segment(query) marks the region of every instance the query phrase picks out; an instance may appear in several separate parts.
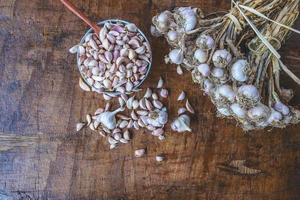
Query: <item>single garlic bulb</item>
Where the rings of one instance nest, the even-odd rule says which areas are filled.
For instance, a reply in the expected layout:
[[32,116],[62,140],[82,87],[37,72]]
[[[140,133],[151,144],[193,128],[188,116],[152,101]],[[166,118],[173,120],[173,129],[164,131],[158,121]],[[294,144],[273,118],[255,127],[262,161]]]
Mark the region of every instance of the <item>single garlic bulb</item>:
[[218,67],[224,68],[230,63],[232,59],[232,55],[225,49],[221,49],[223,50],[216,50],[213,55],[212,59],[215,66]]
[[181,115],[172,122],[171,126],[172,130],[176,131],[177,132],[183,132],[187,131],[191,132],[192,131],[190,127],[190,117],[188,115],[184,114],[182,115]]
[[230,108],[233,113],[239,118],[243,118],[242,119],[246,117],[247,113],[248,112],[237,103],[235,103],[231,105]]
[[176,31],[170,30],[167,34],[167,36],[168,40],[172,42],[177,40],[178,34]]
[[156,127],[162,127],[167,123],[168,119],[168,115],[166,111],[166,108],[162,108],[161,110],[157,109],[149,113],[149,114],[145,119],[148,124],[153,126]]
[[203,88],[205,93],[208,94],[213,90],[214,86],[214,85],[209,79],[205,79],[203,82]]
[[249,109],[247,113],[249,118],[254,121],[257,122],[259,122],[266,121],[266,120],[270,115],[270,109],[266,106],[262,104],[260,104],[256,106],[250,109]]
[[217,95],[219,95],[227,99],[228,101],[233,102],[235,101],[236,94],[235,93],[230,85],[226,84],[219,86],[216,91]]
[[216,67],[212,69],[212,73],[211,73],[213,77],[220,79],[224,77],[225,73],[224,69],[217,67]]
[[242,105],[249,106],[251,106],[257,104],[260,100],[260,95],[258,89],[253,85],[244,85],[240,87],[239,86],[237,97],[238,102]]
[[174,49],[169,53],[169,57],[172,63],[177,64],[182,64],[183,60],[183,53],[181,49]]
[[124,111],[125,108],[121,107],[123,108],[120,108],[112,112],[109,111],[105,112],[102,113],[97,116],[96,121],[99,122],[105,127],[111,130],[113,130],[116,126],[116,120],[115,115],[120,112]]
[[210,75],[210,68],[208,64],[201,64],[197,66],[197,70],[201,73],[202,76],[206,77]]
[[272,123],[276,123],[281,121],[283,117],[281,113],[273,109],[272,110],[270,116],[267,121],[271,124]]
[[194,53],[194,57],[197,61],[201,63],[205,63],[207,61],[208,57],[208,56],[207,52],[201,49],[197,49]]
[[158,30],[157,29],[155,26],[151,25],[150,30],[150,31],[152,35],[152,36],[156,37],[160,37],[162,35],[160,31]]
[[190,7],[181,7],[179,8],[178,9],[179,13],[183,19],[184,21],[184,28],[186,32],[190,31],[194,29],[197,23],[197,17],[195,11]]
[[279,112],[283,114],[284,115],[288,115],[290,112],[289,107],[284,104],[280,101],[277,101],[274,105],[274,109]]
[[246,60],[242,59],[239,59],[232,65],[231,72],[232,77],[236,80],[242,82],[246,81],[248,78],[249,68],[250,68],[249,64]]
[[215,44],[214,40],[211,36],[203,34],[199,36],[196,40],[196,46],[204,50],[209,50],[213,48]]

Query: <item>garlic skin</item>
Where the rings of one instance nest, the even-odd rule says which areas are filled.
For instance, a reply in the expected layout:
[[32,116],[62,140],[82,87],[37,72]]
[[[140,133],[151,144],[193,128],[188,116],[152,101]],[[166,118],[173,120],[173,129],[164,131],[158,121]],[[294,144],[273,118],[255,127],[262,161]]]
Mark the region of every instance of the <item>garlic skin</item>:
[[233,113],[239,118],[245,119],[244,118],[246,117],[247,113],[247,111],[241,107],[238,103],[233,103],[235,104],[230,105],[230,108]]
[[197,17],[195,11],[190,7],[181,7],[179,8],[178,9],[179,13],[182,17],[184,21],[184,28],[186,32],[190,31],[194,29],[197,23]]
[[262,104],[260,104],[248,110],[247,114],[250,119],[256,122],[261,122],[266,120],[270,115],[270,109],[266,106]]
[[274,109],[279,112],[283,114],[283,115],[287,115],[291,112],[290,111],[289,107],[284,104],[280,101],[277,101],[274,105]]
[[231,61],[232,59],[232,55],[225,49],[221,49],[223,50],[216,50],[213,55],[212,60],[214,64],[215,67],[225,68]]
[[116,120],[115,115],[120,112],[124,111],[125,108],[119,108],[114,111],[110,112],[111,111],[104,112],[98,115],[96,119],[97,122],[99,122],[105,127],[110,130],[114,130],[112,129],[116,128]]
[[205,63],[207,61],[208,57],[208,56],[207,52],[201,49],[197,49],[194,53],[194,57],[197,61],[201,63]]
[[183,60],[183,53],[181,49],[173,49],[169,54],[170,61],[175,64],[182,64]]
[[191,132],[192,131],[190,127],[190,117],[188,115],[184,114],[182,115],[181,115],[172,122],[171,127],[173,131],[179,132],[183,132],[187,131]]
[[231,86],[227,84],[223,85],[222,85],[218,87],[216,92],[223,97],[224,97],[231,102],[234,102],[235,100],[236,95]]
[[201,64],[197,66],[197,70],[201,73],[202,76],[207,77],[210,75],[210,69],[209,65],[205,63],[206,64]]
[[250,67],[248,62],[247,61],[243,59],[239,59],[233,64],[231,70],[231,74],[234,79],[238,81],[243,82],[247,80],[248,80],[248,76],[249,68]]
[[248,106],[254,105],[258,102],[260,101],[260,95],[258,89],[253,85],[244,85],[240,87],[239,86],[237,98],[238,102],[244,105],[244,104]]
[[201,35],[196,39],[196,43],[197,47],[198,47],[204,50],[208,50],[212,49],[215,45],[215,41],[214,40],[211,36],[203,34]]
[[178,34],[176,31],[171,30],[167,33],[167,37],[169,41],[173,41],[172,42],[177,40]]

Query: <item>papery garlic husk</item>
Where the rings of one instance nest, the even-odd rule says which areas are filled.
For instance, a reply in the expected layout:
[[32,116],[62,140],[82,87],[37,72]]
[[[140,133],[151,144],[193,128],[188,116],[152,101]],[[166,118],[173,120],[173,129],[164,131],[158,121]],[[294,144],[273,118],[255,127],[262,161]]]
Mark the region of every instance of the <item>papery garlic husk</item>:
[[242,59],[238,59],[232,66],[231,71],[231,75],[233,78],[234,79],[238,81],[243,82],[249,79],[250,66],[249,64],[246,60]]
[[197,16],[195,11],[190,7],[182,7],[178,8],[179,13],[183,19],[184,23],[183,21],[183,27],[186,32],[190,31],[194,29],[197,23]]
[[235,104],[230,105],[230,108],[233,114],[238,118],[244,119],[247,115],[247,110],[243,108],[242,107],[242,106],[237,103],[233,103]]
[[287,115],[291,112],[290,111],[289,107],[284,104],[280,101],[277,101],[274,105],[274,109],[279,112],[283,114],[283,115]]
[[162,127],[167,123],[168,119],[168,113],[166,112],[166,108],[164,108],[160,110],[158,109],[153,110],[155,111],[150,112],[148,116],[146,118],[145,116],[146,123],[155,127]]
[[203,34],[202,34],[196,39],[196,43],[197,47],[198,47],[204,50],[209,50],[213,48],[215,44],[214,40],[211,36]]
[[112,129],[116,128],[116,120],[115,115],[120,112],[124,111],[124,108],[119,108],[114,111],[110,112],[111,111],[108,111],[101,113],[97,116],[96,121],[100,122],[103,126],[110,130],[114,130]]
[[190,127],[190,117],[188,115],[184,114],[182,115],[181,115],[172,122],[171,126],[172,130],[176,131],[177,132],[183,132],[187,131],[191,132],[192,131]]
[[182,64],[184,56],[183,58],[183,51],[180,49],[173,49],[169,54],[168,56],[171,62],[172,63],[177,64],[179,64],[177,65]]
[[255,122],[257,122],[257,123],[266,121],[269,117],[271,113],[271,110],[265,105],[260,103],[256,106],[248,110],[247,114],[250,119]]
[[210,75],[210,69],[209,65],[205,63],[206,64],[201,64],[197,66],[197,70],[201,73],[202,76],[207,77]]
[[213,55],[212,60],[214,64],[215,67],[225,68],[230,63],[232,59],[232,54],[231,56],[230,52],[225,49],[220,49],[222,50],[216,50]]
[[155,18],[156,22],[156,28],[157,28],[159,32],[166,32],[168,30],[170,22],[172,19],[172,13],[169,11],[165,11],[161,13]]
[[205,63],[207,61],[208,57],[208,55],[207,51],[201,49],[197,49],[194,53],[194,57],[197,61],[201,63]]
[[247,107],[251,107],[257,104],[260,100],[260,95],[258,89],[253,85],[242,85],[242,86],[238,88],[237,96],[237,100],[239,103],[239,104]]

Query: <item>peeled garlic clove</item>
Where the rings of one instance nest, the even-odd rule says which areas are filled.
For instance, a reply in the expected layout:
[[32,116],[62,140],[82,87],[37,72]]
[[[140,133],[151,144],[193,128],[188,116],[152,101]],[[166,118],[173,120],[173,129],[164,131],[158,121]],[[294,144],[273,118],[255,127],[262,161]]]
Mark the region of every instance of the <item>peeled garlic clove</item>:
[[157,162],[160,162],[164,161],[165,157],[164,159],[164,156],[160,155],[156,156],[155,158]]
[[[200,72],[202,76],[207,77],[210,75],[210,69],[209,65],[205,63],[206,64],[201,64],[197,66],[197,70]],[[218,71],[213,72],[214,76],[217,77],[223,77],[224,74],[223,69],[222,70],[221,68],[222,72],[218,72]]]
[[213,48],[215,44],[214,40],[211,36],[204,34],[203,34],[199,36],[196,41],[196,45],[200,48],[206,50],[212,49]]
[[178,65],[177,67],[177,71],[176,69],[178,75],[182,75],[183,74],[183,70],[182,70],[181,66]]
[[177,101],[181,101],[185,99],[186,95],[184,91],[182,91],[179,96],[178,95]]
[[119,142],[112,137],[110,135],[108,138],[108,143],[112,145],[112,144],[116,144]]
[[158,82],[157,87],[158,88],[162,88],[164,83],[163,79],[162,78],[161,76]]
[[180,115],[186,112],[188,110],[185,108],[179,108],[178,111],[178,115]]
[[85,91],[91,91],[91,88],[84,82],[82,78],[79,78],[79,84],[80,88],[84,90]]
[[216,68],[217,67],[224,68],[230,63],[232,59],[232,55],[225,49],[221,49],[223,50],[217,50],[213,55],[212,60]]
[[152,93],[152,99],[157,100],[158,100],[158,95],[156,93]]
[[163,105],[160,101],[156,100],[152,100],[154,101],[152,102],[154,107],[158,109],[160,109],[164,106]]
[[197,61],[201,63],[205,63],[207,61],[208,57],[207,51],[205,51],[201,49],[197,49],[194,53],[194,57]]
[[169,54],[169,58],[172,63],[180,65],[178,64],[182,64],[184,56],[183,58],[183,51],[180,49],[173,49]]
[[134,153],[135,157],[142,157],[146,152],[146,150],[144,149],[137,149],[137,151],[136,149]]
[[194,114],[195,112],[193,108],[189,102],[189,101],[187,98],[186,104],[186,108],[190,113]]
[[163,88],[162,90],[161,88],[160,95],[161,97],[166,98],[168,97],[168,90]]
[[81,130],[85,125],[85,123],[77,123],[76,126],[76,130],[77,132]]
[[152,90],[149,88],[148,87],[145,93],[144,98],[148,98],[151,97],[152,93]]
[[86,116],[87,126],[89,126],[92,120],[92,118],[90,114],[87,114]]
[[76,45],[72,47],[69,49],[69,51],[72,55],[73,54],[77,53],[78,49],[78,45]]
[[238,59],[232,66],[231,71],[231,76],[236,80],[242,82],[246,81],[248,79],[248,75],[250,68],[249,64],[246,60],[242,59]]

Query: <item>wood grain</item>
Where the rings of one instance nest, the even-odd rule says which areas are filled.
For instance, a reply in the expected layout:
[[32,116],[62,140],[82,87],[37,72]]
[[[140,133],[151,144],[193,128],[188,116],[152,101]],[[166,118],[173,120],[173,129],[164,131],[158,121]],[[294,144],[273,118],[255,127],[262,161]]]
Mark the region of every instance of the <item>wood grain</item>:
[[[231,7],[229,1],[221,0],[147,0],[100,0],[75,0],[71,1],[95,21],[110,18],[126,19],[137,24],[151,40],[154,61],[152,70],[143,87],[154,85],[160,75],[165,76],[167,87],[172,92],[168,105],[170,116],[174,116],[178,107],[175,103],[180,90],[186,90],[197,114],[192,121],[193,134],[175,134],[167,126],[167,140],[161,141],[145,134],[137,134],[130,144],[122,146],[109,152],[107,143],[101,137],[86,130],[79,134],[75,133],[75,125],[80,118],[104,103],[99,95],[81,91],[77,83],[79,75],[75,63],[75,57],[68,54],[68,48],[78,42],[87,28],[79,19],[65,9],[58,0],[0,0],[0,136],[16,141],[21,137],[26,137],[30,143],[14,145],[0,152],[0,199],[202,199],[243,200],[258,199],[291,200],[300,198],[300,125],[293,125],[283,130],[279,129],[265,130],[244,134],[232,121],[215,118],[214,108],[210,102],[193,83],[188,72],[179,77],[174,66],[164,64],[162,56],[169,50],[165,41],[151,37],[149,31],[152,16],[157,12],[177,6],[193,6],[200,7],[206,12],[225,10]],[[299,36],[293,34],[281,50],[286,63],[300,77],[300,51]],[[261,174],[249,176],[221,169],[219,165],[228,163],[233,160],[246,160],[246,165],[254,169],[263,170]],[[292,101],[293,105],[300,106],[300,88],[286,77],[282,84],[294,88],[296,96]],[[148,152],[148,156],[137,159],[133,157],[133,150],[146,146]],[[165,162],[159,163],[155,162],[155,155],[163,153],[168,157]],[[295,28],[300,28],[299,19]]]

